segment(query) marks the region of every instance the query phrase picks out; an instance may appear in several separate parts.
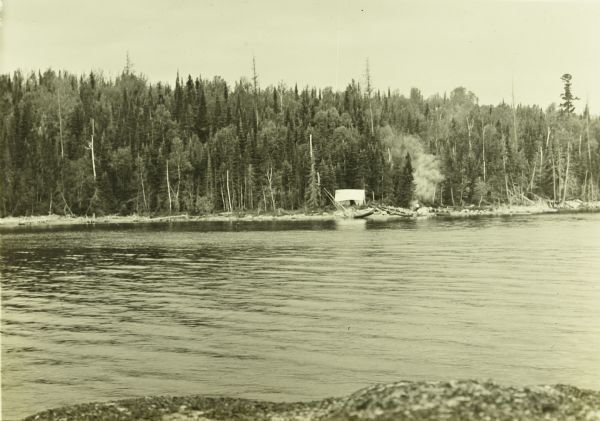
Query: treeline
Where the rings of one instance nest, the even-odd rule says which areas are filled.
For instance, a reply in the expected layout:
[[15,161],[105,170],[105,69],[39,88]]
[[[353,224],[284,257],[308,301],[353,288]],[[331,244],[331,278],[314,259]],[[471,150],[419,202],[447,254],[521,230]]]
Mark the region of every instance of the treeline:
[[480,106],[474,94],[458,87],[448,95],[425,98],[413,87],[408,98],[396,92],[373,90],[368,73],[364,85],[353,81],[342,92],[306,87],[270,86],[261,90],[256,76],[230,85],[220,78],[177,78],[174,86],[148,83],[144,77],[126,69],[113,81],[93,72],[83,77],[51,70],[26,76],[18,72],[0,77],[0,215],[65,214],[147,214],[185,212],[195,214],[222,211],[268,211],[280,209],[317,208],[329,205],[326,193],[339,188],[365,188],[370,199],[390,204],[405,204],[411,198],[434,205],[492,204],[502,202],[519,203],[544,198],[558,202],[568,199],[597,200],[600,171],[600,120],[586,111],[581,115],[574,114],[569,80],[565,82],[564,103],[544,110],[537,106]]

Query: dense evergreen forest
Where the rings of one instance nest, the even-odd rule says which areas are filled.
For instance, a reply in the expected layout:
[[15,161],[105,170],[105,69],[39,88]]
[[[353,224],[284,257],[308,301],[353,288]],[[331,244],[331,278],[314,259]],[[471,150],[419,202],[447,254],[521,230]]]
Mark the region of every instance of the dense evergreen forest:
[[282,85],[260,88],[257,75],[230,85],[218,77],[210,79],[177,76],[174,86],[151,83],[126,67],[114,81],[95,73],[83,76],[49,70],[28,76],[18,72],[0,77],[0,215],[73,214],[148,214],[271,211],[282,209],[317,209],[330,206],[326,193],[339,188],[365,188],[369,199],[388,204],[406,205],[414,198],[425,204],[462,206],[504,203],[525,203],[542,198],[558,202],[568,199],[597,200],[600,171],[600,120],[586,111],[581,115],[574,113],[570,76],[557,77],[557,97],[564,101],[545,110],[537,106],[479,105],[476,96],[461,86],[447,94],[426,98],[414,87],[407,98],[397,92],[373,90],[368,71],[362,84],[353,80],[343,91]]

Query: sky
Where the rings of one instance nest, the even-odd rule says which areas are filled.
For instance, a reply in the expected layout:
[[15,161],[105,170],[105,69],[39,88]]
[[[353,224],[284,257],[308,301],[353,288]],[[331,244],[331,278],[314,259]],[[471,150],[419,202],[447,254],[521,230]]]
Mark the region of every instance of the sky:
[[411,87],[418,87],[426,97],[462,86],[475,93],[481,104],[511,103],[513,90],[516,103],[546,105],[559,102],[562,89],[561,77],[565,72],[573,75],[572,92],[580,98],[579,111],[588,101],[593,114],[600,111],[600,1],[486,0],[472,1],[396,0],[169,0],[0,0],[3,4],[0,26],[0,72],[64,69],[77,74],[96,70],[113,79],[124,68],[128,52],[136,72],[145,75],[150,82],[174,82],[177,73],[208,78],[219,76],[231,83],[252,75],[252,60],[254,56],[261,87],[282,83],[288,85],[343,88],[353,79],[364,83],[367,58],[372,82],[376,89],[397,91],[408,96]]

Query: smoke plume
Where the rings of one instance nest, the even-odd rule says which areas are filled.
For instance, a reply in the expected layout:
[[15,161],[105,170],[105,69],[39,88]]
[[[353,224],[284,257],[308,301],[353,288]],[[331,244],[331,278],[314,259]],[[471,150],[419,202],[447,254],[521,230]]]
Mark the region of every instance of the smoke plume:
[[404,165],[404,160],[407,153],[409,153],[412,159],[413,172],[415,187],[415,197],[418,201],[428,204],[434,202],[436,188],[443,178],[439,161],[435,156],[424,152],[422,141],[418,136],[401,134],[397,133],[387,125],[381,129],[380,134],[384,146],[387,150],[387,158],[390,165],[394,167]]

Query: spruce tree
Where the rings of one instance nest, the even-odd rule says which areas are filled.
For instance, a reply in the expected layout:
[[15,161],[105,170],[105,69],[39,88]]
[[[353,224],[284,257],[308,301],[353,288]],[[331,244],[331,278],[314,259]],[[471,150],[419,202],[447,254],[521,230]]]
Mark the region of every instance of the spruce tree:
[[277,115],[278,115],[280,111],[279,103],[279,99],[276,87],[274,90],[273,88],[273,110],[276,116]]
[[564,84],[564,91],[560,98],[564,101],[560,104],[561,110],[564,114],[573,114],[575,108],[572,102],[579,99],[572,94],[571,89],[571,82],[572,76],[569,74],[564,74],[561,78]]
[[196,128],[197,134],[200,140],[204,143],[207,141],[210,135],[207,106],[206,99],[203,86],[201,84],[200,89],[198,93],[198,114],[196,120]]
[[310,145],[310,157],[311,165],[309,177],[309,183],[308,187],[306,191],[306,206],[312,210],[316,209],[320,207],[320,189],[318,177],[315,165],[315,160],[313,152],[312,143],[312,136],[311,134]]
[[398,178],[397,193],[397,202],[400,207],[408,208],[413,198],[415,188],[414,181],[413,171],[410,154],[407,153],[404,166]]
[[173,116],[176,122],[181,121],[182,116],[184,107],[183,102],[183,89],[181,85],[180,80],[179,73],[177,73],[174,92],[174,103]]

